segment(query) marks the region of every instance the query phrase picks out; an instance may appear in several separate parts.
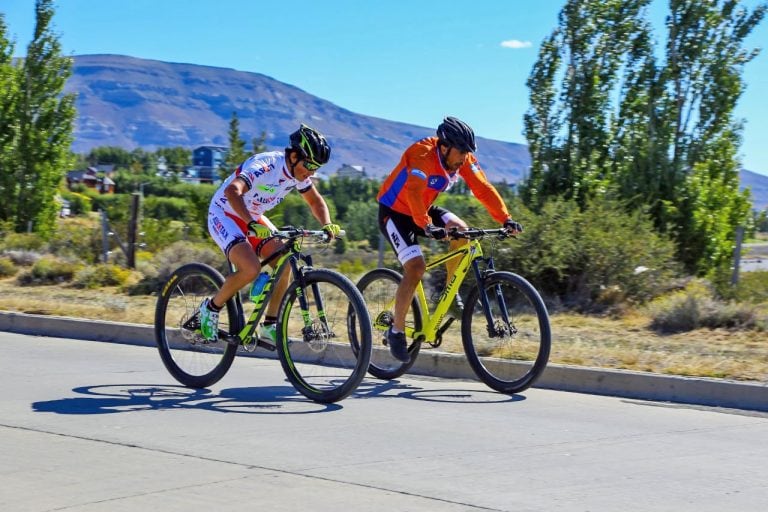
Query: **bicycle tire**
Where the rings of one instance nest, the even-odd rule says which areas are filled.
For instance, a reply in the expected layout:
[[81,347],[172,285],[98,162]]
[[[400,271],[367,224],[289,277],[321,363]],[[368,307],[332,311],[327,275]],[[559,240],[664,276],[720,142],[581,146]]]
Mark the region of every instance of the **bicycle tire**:
[[[173,272],[159,294],[155,314],[155,339],[162,361],[169,372],[179,383],[192,388],[203,388],[208,387],[219,381],[231,367],[239,345],[220,340],[215,342],[206,342],[199,333],[183,325],[196,313],[202,300],[215,294],[224,282],[224,277],[215,269],[199,262],[181,266]],[[219,330],[234,335],[239,333],[243,320],[235,300],[231,299],[221,311],[219,319]]]
[[546,368],[551,346],[551,330],[546,306],[535,288],[521,276],[510,272],[492,272],[483,281],[483,289],[487,294],[493,325],[489,326],[481,298],[481,286],[473,288],[466,302],[462,320],[462,341],[469,364],[480,380],[493,389],[506,394],[518,393],[532,386]]
[[[312,400],[322,403],[333,403],[350,395],[358,386],[365,376],[370,361],[372,341],[370,320],[361,294],[351,281],[340,273],[326,269],[304,270],[303,280],[306,287],[301,288],[300,279],[295,279],[290,285],[281,301],[278,317],[277,340],[277,352],[286,377],[299,392]],[[307,298],[310,316],[305,320],[299,301],[302,296]],[[315,290],[319,291],[324,315],[320,314]],[[312,323],[308,328],[306,322]]]
[[[368,272],[357,282],[357,288],[361,291],[372,322],[376,322],[378,326],[390,325],[393,317],[393,303],[397,287],[402,280],[402,275],[394,270],[383,268],[379,268]],[[410,359],[408,363],[402,362],[392,357],[386,344],[386,331],[378,329],[376,325],[372,325],[374,334],[374,346],[368,371],[371,375],[384,380],[391,380],[399,377],[406,373],[414,364],[420,350],[421,342],[413,339],[408,348]],[[413,327],[416,331],[420,331],[422,327],[422,310],[418,300],[414,297],[408,314],[406,318],[406,326]]]

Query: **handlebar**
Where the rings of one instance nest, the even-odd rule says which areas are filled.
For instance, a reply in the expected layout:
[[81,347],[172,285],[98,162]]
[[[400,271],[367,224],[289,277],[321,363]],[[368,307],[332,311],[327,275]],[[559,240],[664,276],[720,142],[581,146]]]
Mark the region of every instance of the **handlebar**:
[[499,239],[515,238],[515,236],[507,232],[507,230],[502,228],[488,229],[483,229],[470,227],[460,232],[458,228],[453,227],[446,234],[449,239],[467,239],[471,240],[478,239],[482,239],[490,237],[495,237]]
[[[285,226],[278,229],[272,236],[283,239],[308,238],[312,238],[322,242],[329,242],[327,233],[323,230],[307,230],[303,228],[290,226]],[[341,230],[337,238],[343,238],[346,234],[346,230]]]

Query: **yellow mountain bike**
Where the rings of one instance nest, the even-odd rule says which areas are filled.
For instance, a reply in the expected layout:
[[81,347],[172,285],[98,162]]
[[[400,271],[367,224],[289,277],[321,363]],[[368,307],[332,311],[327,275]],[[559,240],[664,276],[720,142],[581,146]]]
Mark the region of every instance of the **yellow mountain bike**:
[[[302,252],[302,241],[305,237],[323,242],[327,236],[322,230],[311,231],[285,226],[273,235],[284,240],[285,246],[268,281],[260,292],[252,297],[253,308],[246,320],[240,295],[236,294],[220,312],[218,341],[208,341],[201,335],[198,308],[202,298],[213,296],[224,282],[223,276],[212,267],[198,262],[184,265],[173,272],[159,294],[155,313],[155,338],[162,360],[170,374],[183,385],[196,388],[211,386],[223,377],[231,366],[238,349],[251,352],[260,347],[277,352],[285,374],[299,392],[317,402],[328,403],[340,400],[352,393],[365,376],[371,352],[371,323],[360,292],[347,277],[335,271],[313,267],[311,255]],[[279,307],[276,344],[258,338],[257,327],[272,294],[273,286],[285,271],[291,272],[293,280],[286,290]]]
[[[491,388],[504,393],[514,393],[528,389],[544,371],[550,354],[551,334],[547,309],[538,292],[526,279],[514,273],[495,270],[492,257],[484,257],[480,240],[490,237],[501,239],[509,237],[503,229],[486,230],[471,228],[465,231],[452,230],[447,234],[449,238],[470,240],[467,244],[427,262],[427,271],[434,269],[455,258],[460,259],[452,278],[445,288],[432,297],[435,306],[430,313],[423,284],[419,283],[406,320],[406,336],[410,341],[409,347],[410,361],[405,364],[392,357],[386,347],[386,332],[392,324],[395,292],[402,277],[398,272],[382,268],[371,271],[364,275],[357,284],[365,299],[374,330],[374,347],[368,372],[381,379],[394,379],[405,373],[414,363],[423,343],[436,348],[449,338],[448,329],[458,315],[461,319],[461,343],[469,363],[477,376]],[[463,312],[450,314],[449,310],[463,281],[471,274],[476,282],[464,301]],[[459,340],[451,340],[452,345],[458,344]]]

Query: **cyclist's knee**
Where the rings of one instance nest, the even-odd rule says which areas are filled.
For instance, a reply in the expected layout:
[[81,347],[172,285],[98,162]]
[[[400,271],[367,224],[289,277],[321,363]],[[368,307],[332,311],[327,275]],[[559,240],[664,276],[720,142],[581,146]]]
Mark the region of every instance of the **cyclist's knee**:
[[414,258],[407,261],[404,265],[404,273],[406,277],[417,280],[421,278],[425,272],[426,268],[426,261],[422,258]]

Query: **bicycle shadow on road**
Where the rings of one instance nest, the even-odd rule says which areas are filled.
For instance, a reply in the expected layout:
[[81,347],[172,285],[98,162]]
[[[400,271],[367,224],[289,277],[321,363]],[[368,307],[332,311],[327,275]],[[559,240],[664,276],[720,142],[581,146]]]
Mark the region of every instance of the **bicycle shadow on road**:
[[32,402],[33,412],[44,412],[68,415],[108,414],[156,410],[191,409],[230,413],[253,414],[304,414],[328,412],[342,409],[341,405],[316,403],[304,398],[291,386],[276,386],[221,389],[218,393],[207,389],[193,389],[177,385],[137,384],[113,384],[76,387],[72,391],[83,396],[46,401]]
[[517,402],[525,400],[525,396],[517,394],[508,395],[489,390],[465,389],[458,388],[444,389],[427,389],[396,380],[382,381],[370,378],[366,378],[358,387],[351,397],[358,398],[370,398],[374,397],[391,398],[404,398],[422,401],[448,403],[485,404]]

